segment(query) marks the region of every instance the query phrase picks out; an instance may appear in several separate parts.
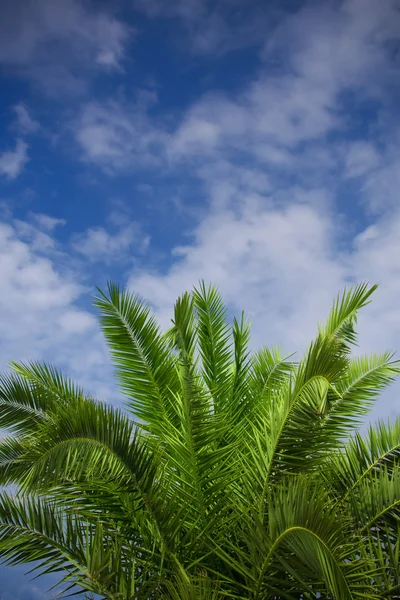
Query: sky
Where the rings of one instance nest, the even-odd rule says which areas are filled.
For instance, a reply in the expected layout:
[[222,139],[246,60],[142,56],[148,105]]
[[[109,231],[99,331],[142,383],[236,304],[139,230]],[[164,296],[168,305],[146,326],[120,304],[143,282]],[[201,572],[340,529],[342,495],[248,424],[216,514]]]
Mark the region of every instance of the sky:
[[[100,398],[119,403],[119,395],[91,301],[97,285],[103,288],[109,278],[137,292],[151,304],[163,328],[169,325],[174,298],[203,279],[219,286],[233,315],[244,309],[252,323],[252,346],[279,344],[285,351],[302,353],[340,289],[364,280],[380,284],[372,304],[362,311],[359,321],[359,353],[400,349],[400,118],[400,0],[262,0],[2,0],[0,11],[0,369],[5,370],[10,360],[46,360],[54,363]],[[30,581],[21,568],[0,568],[0,600],[40,600],[53,579]],[[393,385],[372,409],[371,419],[392,418],[400,413],[400,384]]]

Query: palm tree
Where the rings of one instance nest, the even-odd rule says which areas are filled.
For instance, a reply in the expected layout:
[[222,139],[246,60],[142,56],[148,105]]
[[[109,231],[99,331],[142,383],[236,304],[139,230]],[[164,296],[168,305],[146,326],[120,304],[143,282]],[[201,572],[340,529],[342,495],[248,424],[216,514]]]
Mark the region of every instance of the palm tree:
[[0,482],[15,491],[0,494],[0,557],[10,565],[29,563],[40,573],[58,572],[68,594],[79,588],[111,600],[166,598],[190,600],[248,599],[371,599],[400,597],[400,472],[400,421],[377,424],[363,438],[357,429],[374,400],[399,372],[399,364],[390,353],[352,359],[357,311],[368,303],[376,286],[360,285],[338,296],[326,321],[298,364],[274,349],[249,350],[249,326],[244,317],[229,324],[226,309],[216,288],[202,284],[176,301],[171,329],[162,333],[145,302],[110,283],[107,294],[100,291],[95,301],[121,389],[126,397],[126,412],[91,398],[50,365],[12,363],[13,372],[0,379],[0,425],[10,433],[0,441]]

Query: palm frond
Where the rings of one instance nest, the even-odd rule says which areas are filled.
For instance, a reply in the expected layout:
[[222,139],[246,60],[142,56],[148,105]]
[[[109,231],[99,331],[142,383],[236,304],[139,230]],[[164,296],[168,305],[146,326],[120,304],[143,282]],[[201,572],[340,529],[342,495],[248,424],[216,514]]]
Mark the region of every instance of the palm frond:
[[224,396],[217,413],[223,426],[222,435],[217,445],[220,449],[232,447],[241,442],[246,434],[246,430],[251,423],[249,416],[253,406],[254,393],[251,389],[250,378],[251,355],[249,347],[250,326],[243,313],[239,322],[235,317],[232,326],[233,352],[232,363],[226,376]]
[[28,496],[18,499],[3,493],[0,497],[0,557],[6,564],[13,565],[35,563],[30,572],[38,572],[36,576],[49,573],[61,573],[60,581],[57,585],[61,590],[58,597],[70,596],[85,590],[99,595],[104,599],[132,600],[142,588],[149,590],[149,580],[155,567],[142,552],[140,548],[113,530],[106,527],[98,520],[94,520],[89,524],[78,518],[75,514],[37,498]]
[[0,485],[5,486],[12,484],[18,484],[25,477],[27,469],[31,466],[30,462],[26,460],[27,442],[28,438],[11,435],[0,439]]
[[[205,348],[196,357],[197,341],[200,336],[206,349],[205,341],[209,331],[205,326],[201,333],[195,325],[195,297],[186,294],[175,303],[173,325],[168,334],[177,353],[177,368],[180,384],[180,390],[175,396],[175,404],[179,418],[179,426],[175,428],[170,427],[165,437],[165,453],[168,458],[168,470],[173,473],[172,487],[174,496],[183,504],[191,506],[190,517],[188,512],[187,517],[203,531],[212,526],[213,521],[212,514],[221,503],[228,480],[229,457],[234,453],[232,445],[221,445],[221,440],[231,424],[226,415],[216,408],[216,399],[208,385],[200,374],[200,364],[205,360]],[[197,297],[197,303],[202,305],[204,320],[210,319],[212,312],[207,303],[218,302],[211,290],[202,289],[206,298]],[[214,327],[207,321],[209,329]],[[209,369],[211,369],[211,358],[209,358]],[[227,391],[230,382],[225,383]],[[219,365],[214,365],[215,372]]]
[[332,383],[336,377],[344,371],[347,365],[347,358],[337,354],[337,341],[319,336],[311,346],[305,358],[300,364],[293,377],[293,384],[279,389],[266,411],[259,419],[265,455],[268,459],[265,475],[264,493],[268,486],[271,475],[274,471],[281,472],[299,471],[314,469],[320,461],[337,443],[336,436],[330,436],[321,432],[321,422],[332,400]]
[[357,311],[371,302],[370,298],[378,286],[376,285],[369,286],[369,283],[362,283],[348,290],[345,289],[341,295],[339,294],[331,310],[325,326],[320,327],[320,333],[325,337],[330,338],[334,337],[341,342],[342,351],[347,352],[350,350],[349,345],[355,344],[356,340],[356,333],[354,329],[354,325],[357,321]]
[[293,477],[281,481],[278,486],[267,491],[266,502],[269,511],[263,524],[255,514],[252,519],[248,514],[239,517],[242,523],[240,536],[236,542],[227,539],[224,545],[215,550],[222,560],[227,560],[244,580],[246,588],[253,591],[246,597],[263,598],[270,597],[297,598],[308,591],[314,596],[341,598],[376,598],[372,583],[374,563],[364,550],[363,538],[351,532],[351,522],[345,515],[339,516],[328,495],[321,491],[315,478]]
[[138,431],[122,412],[99,402],[86,400],[66,406],[59,410],[57,417],[50,425],[44,424],[36,436],[24,439],[25,453],[23,459],[27,468],[21,483],[27,489],[49,488],[67,478],[71,479],[103,474],[105,477],[126,479],[131,477],[144,492],[150,489],[156,463],[155,457],[145,446]]
[[180,390],[175,396],[175,401],[179,418],[179,426],[173,432],[170,428],[167,443],[167,452],[179,483],[176,493],[180,494],[182,489],[188,496],[189,500],[204,519],[205,515],[205,507],[203,493],[203,487],[199,469],[200,453],[216,438],[212,422],[214,414],[210,393],[203,390],[200,381],[200,377],[196,367],[195,351],[196,341],[196,332],[194,328],[194,304],[193,299],[189,294],[185,294],[182,298],[178,298],[174,308],[174,314],[173,327],[170,334],[178,354],[177,370],[180,384]]
[[83,396],[84,394],[83,390],[70,379],[64,376],[58,369],[51,365],[37,362],[21,363],[12,362],[11,366],[14,371],[24,379],[43,396],[47,396],[47,401],[52,402],[51,398],[53,398],[53,402],[63,403],[68,402],[72,399]]
[[270,349],[266,347],[255,353],[252,359],[251,384],[253,390],[253,394],[258,397],[259,396],[267,402],[271,399],[273,393],[279,391],[288,381],[291,375],[293,375],[296,365],[295,363],[288,360],[290,357],[283,357],[279,348],[275,347]]
[[0,558],[12,564],[39,563],[39,572],[60,572],[68,594],[80,586],[106,600],[150,600],[160,598],[195,600],[314,600],[318,598],[357,600],[395,597],[400,587],[399,571],[400,473],[400,419],[391,424],[378,424],[364,437],[355,430],[375,398],[399,374],[400,366],[389,353],[351,359],[350,348],[356,342],[357,311],[368,303],[375,287],[362,284],[338,296],[328,318],[298,364],[274,349],[250,353],[250,327],[244,315],[230,325],[220,292],[202,282],[193,292],[183,294],[175,304],[171,328],[163,334],[145,302],[112,284],[95,299],[120,384],[127,397],[128,413],[94,400],[53,367],[36,363],[13,365],[15,372],[0,379],[0,426],[8,429],[9,435],[0,439],[0,484],[16,486],[16,498],[0,493]]
[[348,495],[348,503],[360,530],[364,532],[374,528],[374,530],[382,524],[396,525],[400,520],[400,465],[396,464],[393,469],[384,468],[377,472],[374,472],[371,477],[363,479],[361,483]]
[[398,599],[400,592],[400,525],[398,521],[394,528],[387,525],[381,526],[377,529],[372,531],[366,538],[366,546],[377,567],[377,572],[374,583],[379,598]]
[[342,452],[332,455],[330,463],[326,465],[325,475],[333,486],[340,498],[344,499],[362,483],[364,479],[369,478],[382,469],[391,469],[395,463],[400,461],[400,418],[389,424],[381,422],[374,426],[370,426],[366,438],[357,432],[345,445]]
[[335,382],[346,376],[349,368],[350,360],[348,356],[349,348],[348,344],[355,341],[354,323],[359,309],[366,305],[376,286],[369,287],[364,283],[339,296],[332,308],[325,327],[319,327],[319,334],[311,344],[305,357],[300,363],[293,382],[293,386],[282,405],[282,418],[273,421],[277,427],[275,435],[275,456],[280,456],[286,463],[288,459],[297,461],[307,458],[310,465],[312,461],[336,447],[343,431],[327,418],[340,399],[340,394],[335,386]]
[[128,399],[128,405],[136,417],[143,422],[142,426],[157,436],[161,436],[164,429],[170,423],[176,424],[177,419],[174,404],[174,395],[179,389],[179,382],[175,367],[175,361],[172,350],[159,328],[147,305],[137,297],[125,291],[121,292],[117,285],[108,283],[108,295],[99,290],[99,295],[95,300],[95,306],[100,309],[100,320],[105,337],[109,345],[116,370],[116,374],[122,390]]
[[72,517],[54,508],[49,504],[39,499],[31,497],[17,499],[5,493],[0,493],[0,557],[6,564],[15,565],[36,562],[33,568],[41,573],[60,572],[67,571],[67,577],[78,578],[83,575],[82,581],[87,589],[101,593],[101,586],[96,584],[96,590],[90,585],[94,578],[87,567],[83,552],[85,544],[85,524],[74,521]]
[[[135,507],[145,513],[152,526],[153,536],[171,554],[175,545],[179,528],[190,505],[178,505],[175,499],[170,495],[168,486],[163,487],[162,471],[159,467],[159,457],[153,445],[146,445],[145,439],[131,421],[118,409],[87,399],[77,399],[77,401],[60,407],[56,417],[50,425],[44,424],[35,435],[22,439],[23,454],[17,457],[17,467],[20,462],[23,467],[13,471],[15,482],[25,491],[34,491],[54,496],[61,494],[61,501],[69,496],[61,491],[71,482],[75,482],[81,494],[90,484],[95,492],[100,488],[95,482],[100,480],[104,486],[117,486],[117,498],[121,504],[126,495],[130,494],[130,501],[123,511],[127,517],[132,502],[140,503]],[[115,507],[109,506],[109,516],[116,515]],[[166,520],[167,506],[174,510]],[[80,507],[89,499],[84,495]]]
[[196,577],[193,577],[188,581],[181,578],[177,578],[173,581],[166,581],[164,588],[160,592],[160,596],[158,597],[165,599],[166,596],[172,600],[220,600],[224,597],[219,583],[208,577],[206,571],[204,574],[200,574]]
[[393,360],[393,353],[387,352],[383,354],[358,357],[350,360],[346,370],[342,376],[335,381],[336,397],[324,419],[324,426],[330,429],[336,428],[338,435],[344,437],[361,424],[363,418],[368,412],[374,401],[385,388],[391,384],[400,372],[400,361]]
[[8,429],[15,434],[33,432],[38,425],[44,420],[48,419],[55,405],[55,399],[53,395],[46,394],[30,381],[20,375],[13,373],[0,376],[0,428]]
[[232,329],[234,356],[231,375],[227,379],[228,388],[222,408],[223,418],[229,422],[232,429],[242,422],[249,410],[249,403],[253,395],[249,381],[250,361],[251,361],[249,348],[250,326],[243,313],[239,322],[235,317]]
[[199,287],[194,289],[193,294],[194,305],[196,309],[196,329],[199,351],[202,363],[202,375],[208,389],[212,395],[215,412],[221,410],[221,403],[226,396],[229,386],[230,368],[233,358],[231,329],[226,317],[227,310],[220,294],[214,286],[207,287],[203,281]]

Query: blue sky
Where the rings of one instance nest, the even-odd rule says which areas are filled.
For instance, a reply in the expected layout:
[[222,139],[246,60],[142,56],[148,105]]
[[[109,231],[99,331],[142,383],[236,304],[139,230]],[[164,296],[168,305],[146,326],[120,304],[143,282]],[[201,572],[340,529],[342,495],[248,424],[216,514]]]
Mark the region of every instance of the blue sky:
[[[173,299],[202,278],[218,284],[233,312],[245,309],[253,322],[253,345],[280,343],[288,351],[302,350],[340,288],[362,279],[381,284],[373,303],[360,315],[360,352],[400,348],[400,203],[399,112],[400,102],[400,3],[396,0],[288,1],[226,0],[129,0],[92,2],[83,0],[7,0],[2,3],[0,23],[0,270],[0,366],[3,370],[11,359],[50,359],[100,397],[118,402],[107,355],[90,302],[95,288],[111,277],[150,300],[162,325],[168,325]],[[0,600],[29,600],[42,598],[47,581],[29,582],[18,568],[0,570]],[[399,385],[387,392],[373,409],[372,417],[392,417],[400,412]]]

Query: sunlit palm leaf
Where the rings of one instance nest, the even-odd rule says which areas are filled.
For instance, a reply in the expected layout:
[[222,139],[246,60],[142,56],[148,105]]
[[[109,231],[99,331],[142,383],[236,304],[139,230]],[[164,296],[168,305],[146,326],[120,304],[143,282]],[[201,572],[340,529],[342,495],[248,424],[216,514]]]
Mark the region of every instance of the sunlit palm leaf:
[[202,284],[176,301],[170,330],[162,333],[145,302],[112,284],[96,298],[102,326],[131,415],[86,396],[55,368],[40,364],[14,365],[15,373],[0,379],[0,426],[10,431],[0,442],[0,484],[14,484],[19,498],[0,496],[0,557],[14,564],[38,561],[43,572],[61,571],[66,585],[77,585],[108,600],[150,600],[157,598],[195,600],[284,600],[394,598],[400,587],[399,573],[400,469],[400,421],[371,428],[365,438],[354,431],[376,397],[399,373],[399,365],[390,354],[352,359],[349,350],[355,342],[357,311],[368,303],[375,288],[363,284],[343,293],[335,302],[328,319],[299,363],[293,363],[274,349],[250,353],[249,326],[244,316],[229,325],[227,310],[217,289]]
[[180,388],[173,355],[147,305],[137,297],[125,291],[121,292],[118,286],[110,283],[108,289],[108,295],[100,291],[100,295],[96,298],[95,305],[100,309],[101,315],[100,319],[103,331],[111,350],[112,357],[116,368],[116,373],[122,389],[129,399],[128,404],[135,416],[144,422],[147,429],[159,436],[168,424],[176,422],[174,403],[174,395]]

